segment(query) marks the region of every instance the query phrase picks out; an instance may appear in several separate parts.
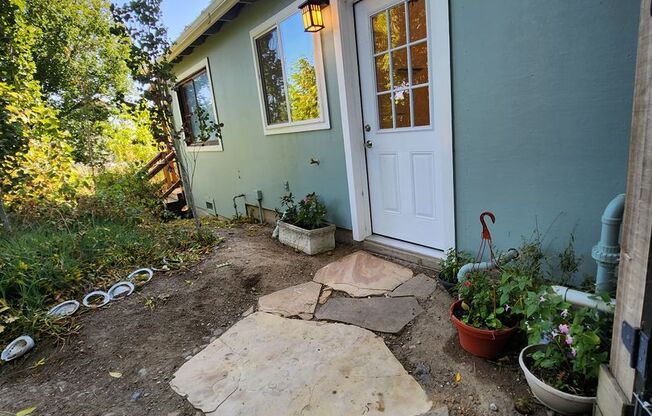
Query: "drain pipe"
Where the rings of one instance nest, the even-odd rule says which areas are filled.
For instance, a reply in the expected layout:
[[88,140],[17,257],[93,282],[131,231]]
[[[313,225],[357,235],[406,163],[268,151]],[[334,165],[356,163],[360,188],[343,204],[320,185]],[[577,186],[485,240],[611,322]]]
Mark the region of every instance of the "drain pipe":
[[625,199],[625,194],[620,194],[610,201],[603,213],[601,220],[602,224],[600,241],[592,250],[592,258],[597,261],[596,284],[596,293],[613,293],[616,286],[616,269],[618,265],[620,257],[620,246],[619,242],[620,228],[623,218]]
[[235,212],[235,217],[238,218],[240,217],[237,206],[236,199],[239,198],[246,198],[245,194],[241,194],[234,196],[232,200],[233,200],[233,205]]
[[577,306],[583,306],[596,309],[602,312],[612,314],[614,313],[616,301],[611,298],[609,302],[605,302],[594,294],[583,292],[563,286],[552,285],[553,291],[564,299],[562,300]]
[[518,250],[511,248],[506,252],[496,261],[491,260],[491,261],[476,263],[469,263],[462,266],[458,272],[457,277],[458,282],[462,282],[466,279],[466,275],[471,272],[483,271],[488,270],[495,269],[498,264],[504,264],[508,263],[519,256]]

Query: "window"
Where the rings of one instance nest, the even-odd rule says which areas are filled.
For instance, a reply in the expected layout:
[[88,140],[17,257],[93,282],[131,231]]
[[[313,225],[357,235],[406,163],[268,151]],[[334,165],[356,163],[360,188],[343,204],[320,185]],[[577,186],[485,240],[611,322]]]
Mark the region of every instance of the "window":
[[217,133],[218,123],[214,105],[213,94],[208,71],[207,66],[203,66],[200,70],[196,71],[191,75],[187,77],[177,85],[177,95],[179,104],[179,108],[186,142],[190,145],[221,145],[220,140]]
[[290,6],[251,32],[256,67],[257,71],[263,123],[265,134],[274,134],[330,128],[327,111],[326,98],[319,33],[308,33],[304,31],[301,14],[296,3]]
[[371,25],[373,29],[373,43],[375,67],[377,104],[379,123],[381,129],[430,126],[430,84],[429,80],[426,5],[426,0],[410,0],[396,5],[380,12],[371,17]]

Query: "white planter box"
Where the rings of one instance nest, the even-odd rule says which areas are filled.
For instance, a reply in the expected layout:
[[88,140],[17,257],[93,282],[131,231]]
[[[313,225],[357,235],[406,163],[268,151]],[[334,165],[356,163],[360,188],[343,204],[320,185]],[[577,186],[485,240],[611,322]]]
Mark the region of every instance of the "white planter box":
[[284,244],[310,255],[318,254],[335,248],[335,233],[336,227],[333,223],[324,227],[312,230],[308,230],[280,221],[278,222],[279,232],[279,241]]

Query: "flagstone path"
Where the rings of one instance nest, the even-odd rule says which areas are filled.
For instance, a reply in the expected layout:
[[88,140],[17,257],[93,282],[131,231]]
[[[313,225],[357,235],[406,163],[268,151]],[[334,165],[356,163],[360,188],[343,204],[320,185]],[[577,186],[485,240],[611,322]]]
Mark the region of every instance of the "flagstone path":
[[[412,270],[360,251],[327,265],[317,272],[313,281],[284,289],[259,298],[257,312],[247,316],[183,365],[175,374],[170,384],[174,391],[186,397],[195,407],[212,416],[256,415],[260,416],[307,415],[323,416],[368,415],[417,416],[429,411],[432,404],[421,387],[406,371],[379,337],[365,328],[388,333],[396,333],[423,311],[416,298],[426,299],[434,289],[434,281],[424,276],[412,277]],[[344,292],[352,297],[328,297],[332,290]],[[324,320],[351,323],[355,325],[324,322]],[[355,298],[377,294],[383,297]],[[302,320],[284,318],[299,316]],[[314,317],[319,321],[308,321]]]

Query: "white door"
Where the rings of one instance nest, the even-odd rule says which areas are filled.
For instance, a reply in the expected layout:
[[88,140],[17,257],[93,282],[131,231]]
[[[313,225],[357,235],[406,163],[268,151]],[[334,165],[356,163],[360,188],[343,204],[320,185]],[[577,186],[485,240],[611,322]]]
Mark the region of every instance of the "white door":
[[355,5],[356,32],[359,64],[370,201],[373,233],[441,250],[454,246],[453,194],[452,185],[452,149],[447,0],[363,0]]

